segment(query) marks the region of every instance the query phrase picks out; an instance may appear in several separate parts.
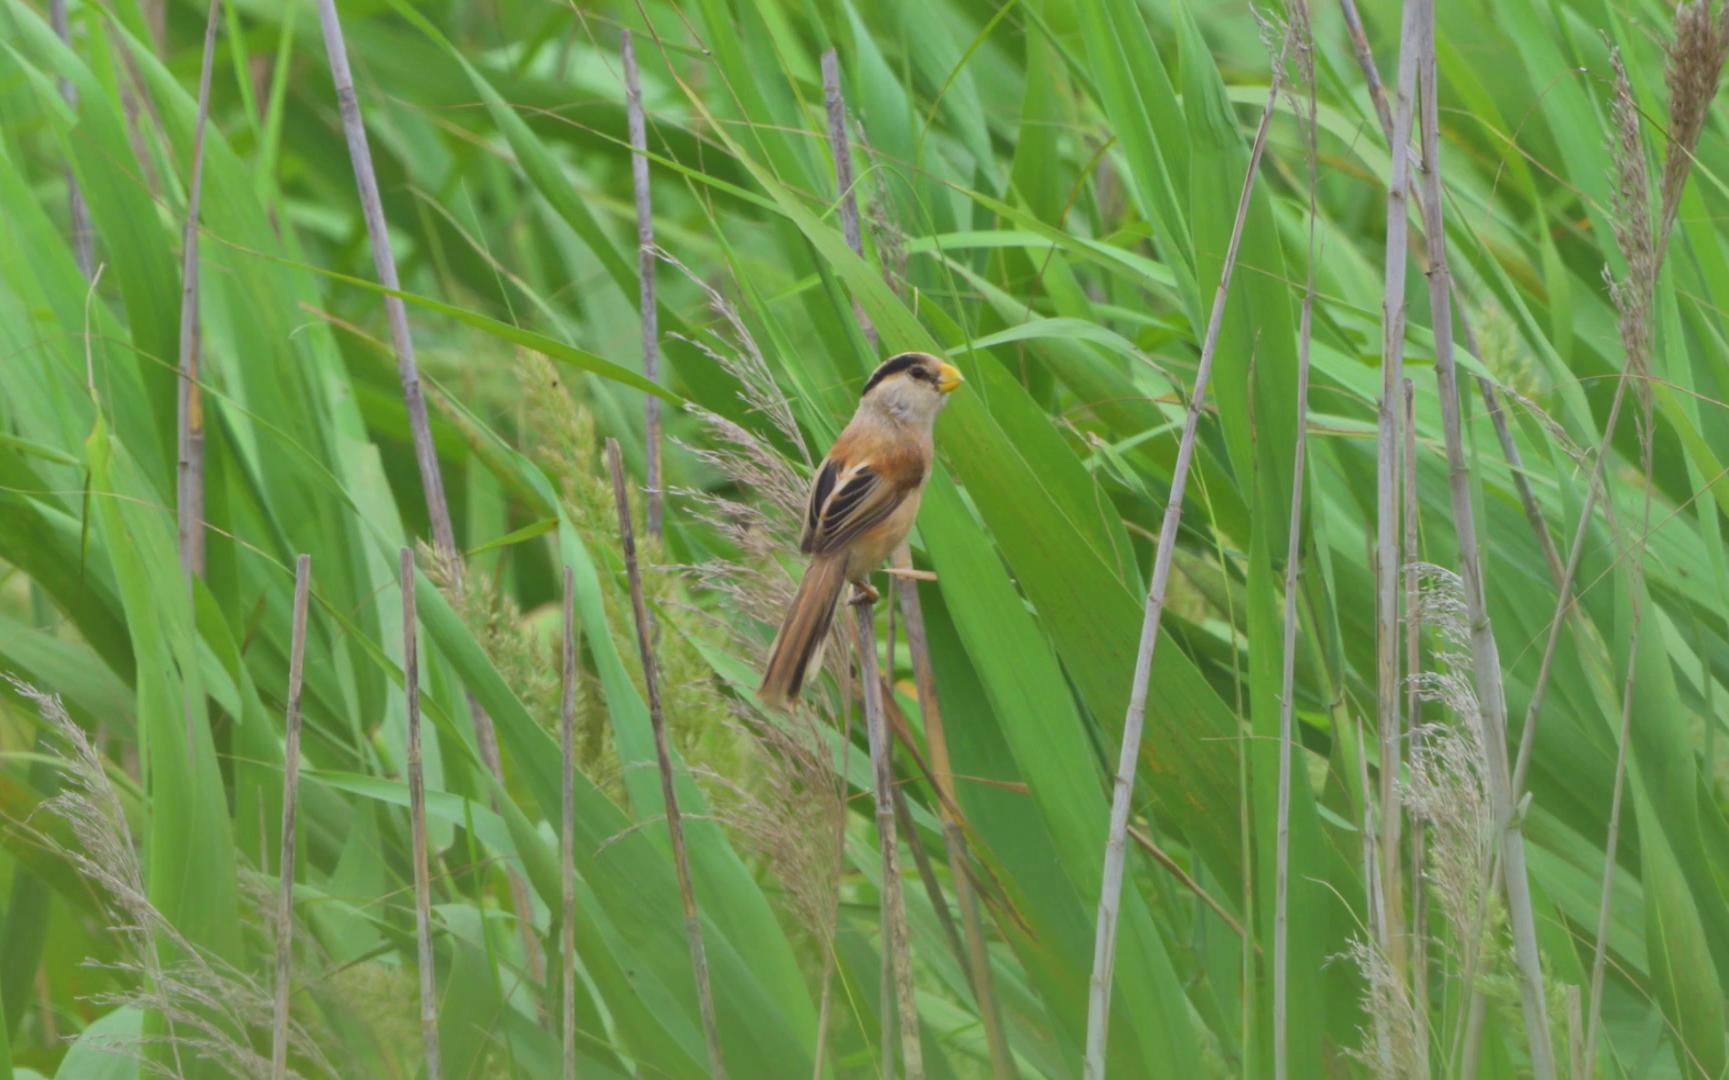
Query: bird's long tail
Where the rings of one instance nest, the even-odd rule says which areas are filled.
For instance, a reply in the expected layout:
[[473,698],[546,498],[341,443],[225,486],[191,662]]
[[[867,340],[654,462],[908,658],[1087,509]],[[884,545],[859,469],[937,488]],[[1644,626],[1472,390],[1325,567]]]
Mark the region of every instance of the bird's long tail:
[[763,702],[773,708],[782,708],[798,695],[808,675],[819,669],[822,655],[839,596],[846,583],[844,553],[816,557],[810,564],[771,647],[759,695]]

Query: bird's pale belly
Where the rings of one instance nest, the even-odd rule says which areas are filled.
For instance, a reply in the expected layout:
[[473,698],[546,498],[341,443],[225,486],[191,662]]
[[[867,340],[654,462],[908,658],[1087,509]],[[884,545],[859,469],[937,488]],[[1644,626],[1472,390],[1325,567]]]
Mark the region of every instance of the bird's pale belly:
[[868,530],[855,541],[848,552],[847,579],[856,582],[883,564],[889,556],[905,539],[915,522],[922,497],[922,487],[906,497],[885,520]]

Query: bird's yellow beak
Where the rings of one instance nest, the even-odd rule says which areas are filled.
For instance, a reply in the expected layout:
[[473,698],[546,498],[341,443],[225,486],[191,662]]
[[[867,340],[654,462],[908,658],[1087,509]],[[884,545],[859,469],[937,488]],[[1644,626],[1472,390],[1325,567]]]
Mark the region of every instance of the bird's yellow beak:
[[947,394],[955,390],[965,381],[960,371],[956,367],[944,362],[939,364],[939,373],[938,388],[942,393]]

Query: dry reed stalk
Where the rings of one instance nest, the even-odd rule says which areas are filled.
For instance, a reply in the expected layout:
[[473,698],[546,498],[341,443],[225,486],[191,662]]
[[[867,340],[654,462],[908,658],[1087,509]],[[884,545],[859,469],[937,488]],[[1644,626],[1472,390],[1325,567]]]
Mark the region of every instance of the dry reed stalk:
[[658,668],[650,637],[650,620],[644,596],[619,447],[616,439],[607,438],[606,449],[619,524],[620,540],[630,589],[637,638],[669,832],[692,967],[706,1043],[710,1076],[717,1079],[725,1076],[713,998],[699,915],[691,877],[682,816],[679,808],[659,686]]
[[[73,169],[69,163],[64,171],[68,190],[68,212],[76,262],[83,277],[88,281],[94,273],[93,237],[88,207]],[[70,47],[71,39],[66,0],[50,0],[49,7],[50,22],[57,36]],[[76,112],[79,99],[77,87],[70,79],[62,78],[58,80],[59,92],[69,108]]]
[[[1405,670],[1407,692],[1405,716],[1408,751],[1414,757],[1421,751],[1421,702],[1420,697],[1421,653],[1420,579],[1417,564],[1420,554],[1419,505],[1417,481],[1414,384],[1408,377],[1403,382],[1404,410],[1403,494],[1404,510],[1405,596],[1404,600]],[[1410,975],[1417,1033],[1417,1050],[1423,1076],[1429,1076],[1428,1015],[1428,939],[1424,872],[1426,840],[1425,823],[1413,814],[1408,833],[1410,856]]]
[[417,649],[414,556],[410,547],[400,549],[399,564],[404,643],[404,689],[407,712],[408,739],[407,760],[418,955],[421,1032],[428,1080],[437,1080],[441,1075],[435,962],[431,937],[429,852],[427,837],[418,682],[419,670]]
[[[639,259],[639,304],[642,330],[643,374],[650,381],[659,382],[658,318],[655,277],[657,260],[654,238],[645,121],[638,66],[631,33],[627,29],[621,33],[622,66],[625,80]],[[645,395],[645,525],[648,535],[659,542],[663,531],[663,508],[661,400],[653,394]]]
[[574,824],[574,770],[576,655],[573,576],[570,567],[564,566],[562,575],[561,714],[561,815],[560,838],[561,880],[562,1058],[564,1080],[574,1080],[576,1073],[575,953]]
[[1550,1080],[1555,1074],[1533,910],[1507,755],[1506,705],[1499,656],[1487,607],[1473,503],[1462,439],[1456,370],[1454,362],[1450,280],[1446,252],[1440,170],[1433,0],[1408,0],[1417,13],[1419,35],[1423,212],[1429,243],[1428,281],[1434,326],[1437,382],[1442,411],[1452,509],[1457,536],[1459,564],[1471,634],[1473,669],[1484,723],[1490,789],[1495,812],[1508,913],[1532,1070],[1537,1080]]
[[1171,490],[1162,521],[1140,637],[1136,665],[1115,778],[1096,923],[1095,946],[1090,984],[1084,1069],[1088,1080],[1102,1080],[1105,1074],[1105,1054],[1130,805],[1143,728],[1150,675],[1182,511],[1183,496],[1192,460],[1204,398],[1222,325],[1224,309],[1257,174],[1277,100],[1281,64],[1275,63],[1266,101],[1253,142],[1189,401],[1173,474]]
[[1383,309],[1382,388],[1377,410],[1377,479],[1375,568],[1376,584],[1376,685],[1380,821],[1377,889],[1381,902],[1370,906],[1370,928],[1381,954],[1401,976],[1404,968],[1392,926],[1398,910],[1397,836],[1399,831],[1396,781],[1400,756],[1399,605],[1402,564],[1400,553],[1399,453],[1402,442],[1406,273],[1409,260],[1409,195],[1412,189],[1410,144],[1413,127],[1421,29],[1416,6],[1406,3],[1401,28],[1399,63],[1392,102],[1391,167],[1388,187]]
[[204,38],[192,155],[187,188],[187,208],[183,231],[181,308],[179,313],[177,423],[177,538],[182,573],[188,582],[203,575],[205,560],[205,430],[200,375],[201,351],[201,328],[199,316],[199,241],[198,222],[201,202],[205,133],[207,127],[215,41],[220,0],[210,0]]
[[271,1078],[281,1080],[287,1076],[287,1061],[296,826],[303,675],[310,586],[310,555],[300,554],[296,562],[290,661],[285,724],[284,774],[279,864],[279,889],[276,925],[276,978],[272,1032]]
[[[318,0],[321,29],[378,279],[388,290],[401,291],[400,283],[368,141],[351,72],[341,23],[333,0]],[[398,296],[387,294],[384,299],[416,460],[437,554],[446,561],[457,584],[462,585],[464,573],[430,425],[405,304]],[[508,865],[506,874],[530,980],[544,984],[545,960],[531,920],[532,908],[525,879],[515,865]],[[504,774],[493,721],[470,695],[468,703],[478,754],[495,779],[503,784]]]
[[907,923],[899,869],[897,832],[893,807],[892,741],[883,704],[881,679],[877,662],[873,604],[867,596],[854,597],[856,645],[859,657],[864,709],[871,760],[881,865],[881,900],[880,909],[882,972],[880,1011],[882,1076],[887,1080],[894,1078],[894,1030],[899,1027],[903,1075],[914,1080],[923,1076],[922,1050],[912,983]]
[[[855,178],[847,126],[847,113],[841,82],[837,51],[833,47],[822,54],[821,65],[829,144],[835,166],[838,201],[838,211],[846,241],[855,254],[863,255],[861,227],[856,195]],[[866,337],[873,355],[879,350],[879,339],[875,328],[859,301],[855,297],[853,304],[855,317]]]
[[[1560,582],[1560,562],[1540,507],[1530,486],[1523,462],[1505,415],[1498,391],[1488,378],[1478,375],[1476,382],[1504,456],[1507,460],[1511,478],[1525,516],[1533,531],[1554,580]],[[1354,0],[1341,0],[1341,7],[1352,42],[1353,53],[1363,74],[1384,135],[1392,144],[1393,118],[1386,100],[1385,89],[1364,33]],[[1462,288],[1456,280],[1452,283],[1457,311],[1456,315],[1467,351],[1480,360],[1484,357],[1467,314]],[[1420,204],[1422,195],[1413,183],[1408,193]],[[1421,245],[1423,235],[1419,229],[1415,235]]]
[[1317,150],[1317,108],[1312,51],[1312,31],[1306,0],[1293,0],[1288,9],[1290,21],[1286,38],[1298,48],[1299,71],[1307,92],[1303,114],[1308,213],[1305,287],[1300,317],[1295,446],[1285,570],[1277,785],[1273,983],[1273,1060],[1275,1080],[1283,1080],[1288,1074],[1288,919],[1291,777],[1294,735],[1294,674],[1297,626],[1297,605],[1306,468],[1307,412],[1311,361],[1312,321],[1315,294]]

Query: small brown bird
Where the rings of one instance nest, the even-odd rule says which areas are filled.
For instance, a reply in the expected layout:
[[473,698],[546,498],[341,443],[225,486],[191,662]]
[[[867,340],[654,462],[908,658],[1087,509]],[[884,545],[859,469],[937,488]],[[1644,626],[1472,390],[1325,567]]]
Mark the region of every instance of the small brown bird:
[[842,588],[851,581],[863,596],[873,601],[877,594],[864,579],[905,539],[915,520],[933,456],[932,428],[949,394],[964,381],[958,369],[927,353],[899,353],[883,362],[866,382],[857,410],[816,473],[810,491],[800,550],[812,559],[772,646],[758,697],[770,707],[781,708],[798,695],[808,675],[817,670]]

